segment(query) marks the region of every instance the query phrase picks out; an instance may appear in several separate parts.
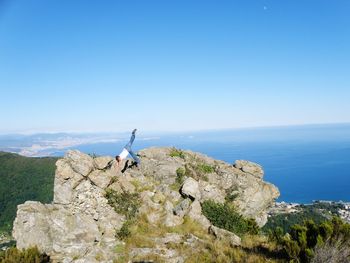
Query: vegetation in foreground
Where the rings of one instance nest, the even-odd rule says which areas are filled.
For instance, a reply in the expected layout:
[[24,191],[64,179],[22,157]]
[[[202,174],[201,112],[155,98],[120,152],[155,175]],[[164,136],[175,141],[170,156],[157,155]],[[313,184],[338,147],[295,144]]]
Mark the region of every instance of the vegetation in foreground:
[[[237,213],[229,203],[219,204],[212,201],[207,201],[202,204],[203,212],[214,225],[240,235],[242,239],[242,245],[238,247],[233,247],[227,241],[216,239],[190,218],[186,217],[183,224],[175,227],[165,227],[162,223],[150,224],[145,215],[140,215],[135,218],[132,225],[128,225],[128,233],[124,238],[124,243],[115,248],[118,255],[117,263],[130,261],[128,252],[135,248],[151,248],[156,247],[158,239],[170,233],[181,234],[183,241],[167,243],[167,248],[179,251],[187,263],[198,262],[271,262],[314,263],[329,262],[329,258],[333,262],[350,262],[350,225],[335,217],[317,224],[312,220],[305,221],[301,224],[292,225],[289,233],[285,233],[281,227],[277,227],[267,235],[259,230],[254,220],[246,219]],[[135,258],[132,260],[148,260],[152,262],[167,262],[157,253]],[[195,248],[188,245],[186,239],[192,236],[199,239]],[[128,203],[133,208],[133,201]],[[125,209],[130,212],[134,209]]]
[[12,228],[12,224],[16,215],[17,205],[23,203],[28,200],[39,201],[45,203],[50,203],[53,198],[53,188],[54,182],[55,164],[58,158],[51,157],[35,158],[24,157],[16,154],[0,152],[0,178],[1,182],[0,187],[0,232],[10,232]]
[[5,251],[0,252],[0,263],[45,263],[50,262],[50,258],[46,255],[45,254],[41,254],[37,248],[36,247],[25,249],[27,250],[20,250],[14,247],[13,247],[11,248],[10,248]]
[[317,225],[314,221],[310,220],[305,221],[302,225],[297,224],[292,226],[290,232],[286,234],[283,232],[282,228],[278,227],[273,231],[270,232],[270,240],[276,242],[277,245],[283,252],[291,262],[338,262],[336,263],[345,262],[350,262],[350,224],[345,223],[339,217],[334,217],[333,219],[325,221]]

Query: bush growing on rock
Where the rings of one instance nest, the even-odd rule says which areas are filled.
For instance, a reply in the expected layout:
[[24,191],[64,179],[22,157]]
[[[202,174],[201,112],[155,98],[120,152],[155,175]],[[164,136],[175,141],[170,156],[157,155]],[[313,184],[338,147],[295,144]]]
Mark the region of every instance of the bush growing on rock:
[[177,175],[176,179],[176,183],[180,184],[178,185],[182,185],[182,184],[184,181],[186,173],[186,170],[183,168],[181,167],[177,169],[176,172]]
[[204,163],[201,163],[197,165],[197,170],[199,170],[199,172],[204,173],[212,173],[214,172],[214,168],[213,167],[209,165]]
[[126,219],[130,219],[134,218],[139,208],[141,203],[140,198],[138,193],[131,193],[127,191],[124,191],[120,193],[112,189],[107,189],[106,191],[106,195],[105,195],[107,199],[109,204],[114,208],[117,213],[122,214],[126,216]]
[[114,208],[116,212],[120,214],[125,215],[126,219],[122,227],[116,234],[120,239],[124,239],[130,235],[129,227],[134,223],[138,210],[141,204],[140,198],[138,193],[132,193],[125,191],[119,193],[112,189],[106,189],[106,197],[110,205]]
[[249,234],[256,234],[259,232],[259,228],[254,219],[246,219],[241,215],[231,206],[227,203],[223,204],[217,203],[211,200],[203,201],[202,208],[203,213],[214,226],[225,229],[238,235]]
[[182,159],[185,159],[185,153],[182,151],[178,149],[174,148],[172,148],[169,155],[172,157],[178,157]]

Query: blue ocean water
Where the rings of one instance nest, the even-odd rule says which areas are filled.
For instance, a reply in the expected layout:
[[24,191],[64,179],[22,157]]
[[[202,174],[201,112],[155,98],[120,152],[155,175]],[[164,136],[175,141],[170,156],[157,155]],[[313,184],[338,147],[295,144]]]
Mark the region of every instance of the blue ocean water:
[[[215,158],[231,163],[238,159],[246,159],[260,164],[264,167],[265,173],[264,180],[274,184],[280,189],[281,195],[278,201],[309,203],[313,200],[319,200],[350,201],[350,124],[342,125],[321,125],[269,128],[232,130],[160,135],[157,139],[136,139],[134,146],[135,151],[144,148],[154,146],[171,146],[201,152]],[[77,148],[88,153],[117,155],[123,146],[124,142],[122,143],[83,145]]]

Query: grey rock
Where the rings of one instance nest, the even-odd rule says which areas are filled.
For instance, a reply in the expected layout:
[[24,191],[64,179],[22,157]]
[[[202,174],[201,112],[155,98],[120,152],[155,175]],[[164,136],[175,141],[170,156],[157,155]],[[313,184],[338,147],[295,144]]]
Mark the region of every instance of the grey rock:
[[161,214],[158,212],[150,212],[146,214],[147,220],[150,224],[157,224],[159,221],[161,217]]
[[85,178],[80,174],[74,171],[70,165],[70,163],[65,159],[61,159],[56,162],[57,169],[55,173],[54,186],[54,203],[63,204],[69,204],[72,200],[73,189],[78,186],[81,181]]
[[212,200],[218,203],[224,203],[225,201],[225,199],[226,193],[222,190],[217,185],[208,183],[208,182],[203,181],[199,181],[199,188],[201,195],[201,202],[207,200]]
[[141,202],[141,207],[139,208],[139,212],[142,214],[146,214],[146,215],[151,211],[161,211],[162,209],[162,205],[155,202],[154,203],[152,199],[155,194],[154,192],[149,191],[145,191],[140,194]]
[[224,229],[222,229],[212,225],[212,226],[209,227],[209,233],[213,234],[216,238],[223,240],[225,240],[229,242],[231,246],[237,246],[241,245],[241,238],[233,233]]
[[188,212],[191,202],[189,199],[185,199],[179,203],[173,210],[174,214],[178,216],[182,217]]
[[199,185],[197,181],[190,177],[184,181],[184,182],[181,189],[181,193],[185,196],[195,199],[199,199],[201,198],[201,194],[199,189]]
[[236,160],[235,165],[234,165],[237,169],[241,169],[242,171],[253,175],[257,177],[258,178],[263,178],[264,172],[261,166],[255,163],[249,161],[241,160]]
[[260,227],[266,224],[267,220],[267,208],[272,206],[275,199],[279,196],[279,192],[277,188],[273,185],[268,183],[263,182],[259,184],[251,184],[254,182],[247,178],[249,181],[243,182],[241,183],[250,186],[243,189],[242,187],[238,188],[239,193],[237,198],[234,203],[238,211],[244,216],[250,218],[254,218]]
[[125,192],[134,193],[136,189],[135,190],[135,186],[131,183],[133,179],[132,178],[132,177],[121,176],[117,176],[113,171],[112,174],[109,184],[110,183],[108,187],[109,188],[120,193]]
[[101,170],[106,169],[111,165],[113,164],[114,160],[115,159],[109,156],[100,156],[102,157],[98,157],[94,158],[94,165],[97,169]]
[[92,218],[84,214],[74,214],[69,210],[57,205],[44,205],[38,202],[26,202],[25,204],[19,205],[16,219],[14,225],[13,235],[17,242],[17,247],[20,249],[32,246],[38,246],[39,250],[50,254],[54,253],[72,255],[81,255],[82,251],[86,251],[87,247],[94,246],[95,240],[101,240],[101,236],[96,223]]
[[111,170],[103,171],[98,170],[94,170],[94,171],[90,173],[88,177],[93,183],[95,185],[103,189],[107,187],[110,183],[112,179],[116,174]]
[[170,201],[166,201],[164,206],[165,212],[166,210],[166,215],[164,221],[164,225],[168,227],[172,227],[177,226],[182,224],[184,220],[182,217],[174,215],[173,212],[174,207],[172,203]]
[[200,224],[205,230],[207,230],[211,224],[210,222],[202,213],[201,205],[199,201],[197,200],[195,200],[191,205],[189,211],[187,215],[193,220]]
[[66,152],[65,158],[70,164],[72,169],[76,172],[84,176],[86,176],[92,171],[94,167],[94,163],[93,158],[76,150],[70,150]]
[[[100,262],[109,262],[113,261],[114,255],[114,249],[116,242],[115,233],[116,229],[120,229],[124,221],[124,216],[118,215],[108,203],[104,195],[105,178],[110,178],[107,171],[101,171],[98,173],[93,167],[92,158],[77,151],[72,151],[64,158],[56,162],[57,169],[55,174],[54,197],[54,204],[44,204],[28,201],[23,204],[18,206],[17,216],[14,222],[13,235],[17,242],[18,248],[26,248],[36,245],[41,251],[50,255],[54,262],[71,262],[74,257],[89,263],[89,259],[97,257],[101,259]],[[82,160],[81,165],[78,160]]]

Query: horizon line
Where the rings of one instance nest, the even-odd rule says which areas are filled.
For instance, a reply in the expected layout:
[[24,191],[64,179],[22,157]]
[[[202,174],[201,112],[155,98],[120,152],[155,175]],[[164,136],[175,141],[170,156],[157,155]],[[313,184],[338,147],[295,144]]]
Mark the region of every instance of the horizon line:
[[[210,132],[220,131],[249,130],[260,129],[287,128],[291,127],[320,126],[347,125],[350,125],[350,122],[335,122],[333,123],[317,123],[295,124],[268,125],[264,126],[249,126],[225,128],[213,128],[193,130],[178,130],[174,131],[166,130],[161,131],[153,130],[144,130],[145,133],[150,134],[172,134],[187,133]],[[49,134],[53,135],[57,134],[78,135],[93,135],[122,134],[131,132],[126,130],[122,131],[85,131],[87,132],[82,131],[70,130],[72,131],[66,130],[68,131],[33,131],[11,132],[6,133],[0,132],[0,136],[18,135],[19,136],[29,136],[41,134]]]

